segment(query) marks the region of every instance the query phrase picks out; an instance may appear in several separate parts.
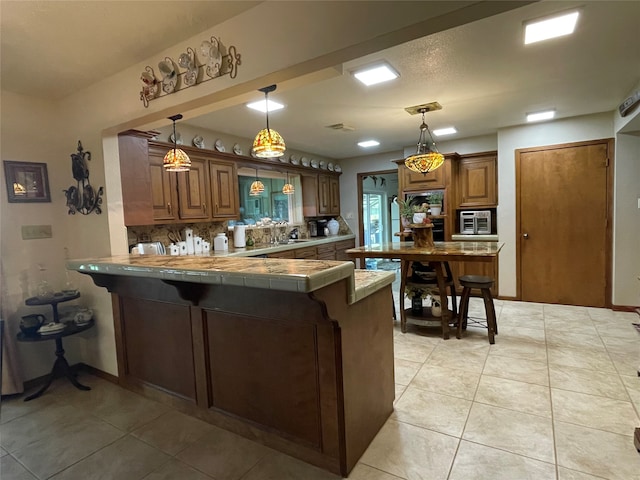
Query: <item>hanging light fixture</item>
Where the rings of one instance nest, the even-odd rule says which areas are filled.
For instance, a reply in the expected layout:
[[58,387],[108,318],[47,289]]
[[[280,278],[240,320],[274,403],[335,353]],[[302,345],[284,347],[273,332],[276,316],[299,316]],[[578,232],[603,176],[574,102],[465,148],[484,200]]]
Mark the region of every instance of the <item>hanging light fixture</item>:
[[264,185],[258,178],[258,169],[256,169],[256,177],[255,181],[251,183],[249,194],[251,196],[259,196],[265,189]]
[[163,161],[163,165],[166,171],[180,172],[183,171],[190,171],[191,161],[187,154],[181,149],[177,148],[177,139],[175,121],[183,118],[182,114],[178,114],[168,117],[168,118],[173,121],[173,141],[174,145],[172,149],[167,152]]
[[289,178],[289,174],[287,171],[287,181],[283,187],[282,189],[282,193],[286,195],[292,195],[295,193],[295,189],[293,185],[293,184],[290,183]]
[[276,84],[259,89],[259,91],[263,92],[265,95],[266,128],[261,130],[256,136],[254,140],[252,149],[256,157],[263,158],[273,158],[280,157],[284,154],[286,146],[283,137],[276,131],[269,128],[269,119],[268,96],[269,93],[275,91]]
[[[422,114],[422,123],[420,126],[420,132],[416,154],[410,156],[405,159],[405,166],[411,170],[420,173],[426,174],[440,167],[444,162],[444,157],[437,149],[432,136],[425,121],[425,113],[430,110],[423,108],[418,111]],[[430,143],[427,142],[429,138]]]

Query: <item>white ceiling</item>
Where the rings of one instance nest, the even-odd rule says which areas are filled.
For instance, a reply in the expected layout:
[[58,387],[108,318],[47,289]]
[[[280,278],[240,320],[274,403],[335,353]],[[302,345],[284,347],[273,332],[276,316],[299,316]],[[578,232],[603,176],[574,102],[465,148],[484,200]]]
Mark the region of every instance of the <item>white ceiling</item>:
[[[426,114],[430,129],[454,125],[460,133],[442,139],[459,138],[495,133],[498,129],[524,123],[525,113],[554,107],[559,118],[614,110],[640,79],[640,29],[636,23],[640,15],[640,1],[615,1],[559,2],[543,1],[414,41],[343,64],[344,75],[293,90],[275,92],[269,96],[287,107],[270,115],[270,125],[282,134],[289,147],[336,159],[395,150],[417,143],[420,119],[405,112],[405,107],[438,100],[444,109]],[[117,12],[105,6],[112,2],[17,2],[1,0],[2,89],[58,99],[111,73],[154,55],[158,51],[254,6],[257,2],[135,2],[121,2]],[[194,126],[251,139],[264,124],[264,114],[250,110],[242,104],[187,121]],[[532,45],[523,46],[523,22],[573,7],[579,6],[581,13],[575,35]],[[359,84],[350,73],[354,68],[381,59],[387,60],[401,75],[398,80],[367,88]],[[355,145],[358,140],[377,138],[382,145],[366,151]],[[355,127],[354,131],[335,131],[325,127],[339,122]],[[66,35],[60,25],[70,25]],[[28,4],[38,4],[38,9],[29,9]],[[117,35],[113,36],[113,25],[117,25]]]

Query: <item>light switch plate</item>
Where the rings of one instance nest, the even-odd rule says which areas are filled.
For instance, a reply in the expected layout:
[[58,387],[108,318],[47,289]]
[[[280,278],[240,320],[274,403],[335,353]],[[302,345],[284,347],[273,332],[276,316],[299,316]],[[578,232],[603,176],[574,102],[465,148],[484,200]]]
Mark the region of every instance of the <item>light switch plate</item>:
[[22,237],[23,240],[34,239],[52,238],[52,225],[24,225],[21,227]]

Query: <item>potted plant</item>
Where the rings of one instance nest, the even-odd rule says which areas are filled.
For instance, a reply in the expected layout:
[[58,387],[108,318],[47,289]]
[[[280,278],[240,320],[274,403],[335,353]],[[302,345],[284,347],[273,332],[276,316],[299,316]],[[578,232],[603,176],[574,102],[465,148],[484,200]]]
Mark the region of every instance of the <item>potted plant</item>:
[[429,206],[431,215],[439,215],[441,214],[443,198],[443,193],[440,191],[435,191],[430,194],[429,200]]
[[398,197],[397,202],[399,209],[399,213],[402,225],[405,231],[408,231],[408,226],[412,221],[414,211],[414,207],[410,204],[412,197],[407,198],[407,200],[403,200]]

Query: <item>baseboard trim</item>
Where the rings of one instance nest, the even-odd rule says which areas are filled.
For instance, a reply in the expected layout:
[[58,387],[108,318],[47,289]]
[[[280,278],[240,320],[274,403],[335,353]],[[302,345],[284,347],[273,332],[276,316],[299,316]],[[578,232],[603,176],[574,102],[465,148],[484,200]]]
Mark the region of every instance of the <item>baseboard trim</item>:
[[639,314],[640,316],[640,307],[636,306],[616,305],[612,305],[611,309],[614,311],[630,312],[634,312]]
[[[69,366],[73,373],[76,373],[82,371],[86,372],[101,378],[117,385],[119,385],[119,381],[118,377],[81,362]],[[40,387],[45,382],[49,375],[49,373],[23,382],[23,393],[33,388]]]
[[89,365],[82,363],[78,363],[79,368],[93,375],[103,379],[119,386],[119,377],[113,375],[108,373]]

